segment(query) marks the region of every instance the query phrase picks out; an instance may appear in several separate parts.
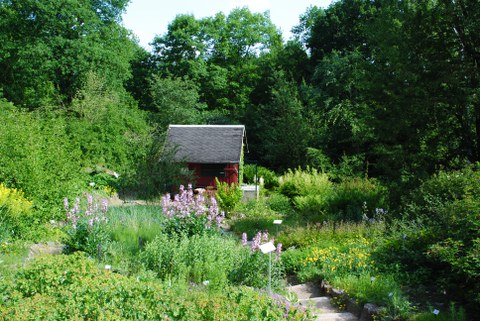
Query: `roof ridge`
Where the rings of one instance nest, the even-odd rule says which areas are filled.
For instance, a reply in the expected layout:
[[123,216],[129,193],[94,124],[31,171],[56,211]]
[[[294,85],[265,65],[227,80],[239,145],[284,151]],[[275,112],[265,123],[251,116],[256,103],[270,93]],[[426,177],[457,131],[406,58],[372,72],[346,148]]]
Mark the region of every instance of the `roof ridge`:
[[182,125],[170,124],[169,127],[201,127],[216,128],[214,127],[223,128],[241,128],[246,126],[244,125]]

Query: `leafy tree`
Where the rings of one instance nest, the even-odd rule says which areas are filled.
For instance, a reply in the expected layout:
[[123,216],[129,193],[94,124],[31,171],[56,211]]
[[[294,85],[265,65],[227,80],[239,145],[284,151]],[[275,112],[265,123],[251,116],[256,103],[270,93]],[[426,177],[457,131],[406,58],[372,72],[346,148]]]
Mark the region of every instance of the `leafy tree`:
[[195,84],[191,81],[172,78],[161,78],[155,75],[151,81],[150,86],[152,101],[152,105],[156,110],[153,116],[155,123],[159,125],[161,129],[166,130],[169,124],[197,124],[205,122],[202,113],[205,105],[199,102],[199,95]]
[[119,25],[121,15],[127,4],[127,0],[104,1],[100,0],[48,0],[44,1],[26,0],[15,1],[4,0],[0,2],[0,41],[2,45],[0,49],[0,86],[3,90],[4,97],[17,104],[35,108],[43,105],[57,105],[61,102],[70,101],[81,85],[82,79],[86,72],[93,70],[103,75],[111,84],[119,87],[130,75],[130,64],[134,46],[126,29]]
[[267,104],[254,107],[250,109],[248,117],[251,121],[250,126],[249,143],[253,149],[257,149],[259,159],[270,167],[280,170],[285,170],[305,163],[306,150],[310,132],[306,121],[303,114],[303,107],[299,99],[298,93],[294,84],[285,78],[285,75],[281,72],[277,72],[272,76],[275,84],[272,90],[271,100]]
[[67,123],[65,118],[61,113],[48,110],[36,111],[30,113],[17,108],[10,103],[2,100],[0,104],[0,113],[3,124],[0,128],[0,181],[7,186],[23,190],[28,198],[34,201],[34,207],[41,215],[35,217],[31,223],[39,223],[46,218],[51,219],[61,213],[50,210],[60,208],[63,198],[67,196],[74,197],[78,191],[86,186],[85,176],[81,170],[78,160],[80,156],[80,151],[75,145],[70,143],[67,133]]
[[119,93],[107,87],[106,80],[93,73],[89,73],[82,88],[73,99],[70,109],[72,113],[68,126],[68,131],[73,143],[81,150],[82,154],[79,162],[84,170],[91,171],[98,167],[106,168],[117,172],[122,176],[134,175],[138,160],[144,157],[146,152],[145,146],[148,144],[149,130],[144,112],[139,111],[134,101],[125,92]]
[[167,34],[163,36],[155,38],[153,42],[154,52],[158,67],[162,75],[185,78],[189,78],[199,84],[199,92],[201,101],[206,103],[209,109],[228,116],[231,122],[239,121],[249,102],[249,96],[255,87],[259,77],[258,58],[271,52],[281,47],[281,38],[279,32],[270,20],[268,14],[251,13],[247,8],[235,9],[226,17],[222,12],[212,17],[197,20],[191,15],[179,15],[169,26]]

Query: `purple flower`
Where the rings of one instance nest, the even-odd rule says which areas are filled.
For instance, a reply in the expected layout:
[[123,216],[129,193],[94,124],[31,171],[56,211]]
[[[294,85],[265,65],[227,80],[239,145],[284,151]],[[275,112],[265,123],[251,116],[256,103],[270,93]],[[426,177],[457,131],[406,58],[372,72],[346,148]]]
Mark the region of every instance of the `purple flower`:
[[100,210],[105,216],[108,211],[108,200],[106,199],[102,199],[101,202],[100,206]]
[[282,243],[278,243],[276,247],[276,251],[277,259],[278,259],[282,251]]
[[269,238],[268,231],[264,231],[261,235],[261,241],[266,242],[268,242]]
[[242,232],[242,245],[245,246],[246,246],[248,241],[247,236],[248,235],[244,232],[243,234]]
[[258,249],[259,249],[260,243],[261,245],[262,234],[263,233],[259,232],[254,236],[253,240],[252,238],[251,250],[254,251]]
[[68,198],[65,197],[64,200],[64,208],[67,213],[69,211],[69,207]]

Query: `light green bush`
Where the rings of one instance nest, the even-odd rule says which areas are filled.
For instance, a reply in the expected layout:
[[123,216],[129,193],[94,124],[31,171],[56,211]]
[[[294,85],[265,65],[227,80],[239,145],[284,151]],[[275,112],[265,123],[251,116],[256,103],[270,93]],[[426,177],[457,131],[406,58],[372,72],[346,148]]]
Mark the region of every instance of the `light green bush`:
[[224,211],[227,217],[230,217],[231,214],[240,202],[243,196],[243,192],[240,187],[236,184],[232,183],[231,185],[226,182],[220,182],[216,177],[216,187],[217,189],[215,195],[217,201],[220,209]]
[[61,112],[45,111],[26,112],[0,99],[0,119],[2,119],[2,126],[0,126],[0,158],[2,162],[0,173],[0,180],[8,186],[20,189],[24,192],[27,198],[33,201],[36,215],[32,219],[33,226],[51,219],[58,219],[63,217],[60,209],[63,198],[73,196],[86,185],[81,167],[78,162],[81,152],[69,139],[66,129],[66,120]]
[[328,217],[328,213],[324,213],[333,192],[333,184],[329,179],[327,174],[321,173],[312,168],[308,168],[305,170],[298,168],[294,170],[288,170],[279,180],[280,184],[279,189],[280,193],[290,198],[295,207],[300,214],[311,219],[323,220]]

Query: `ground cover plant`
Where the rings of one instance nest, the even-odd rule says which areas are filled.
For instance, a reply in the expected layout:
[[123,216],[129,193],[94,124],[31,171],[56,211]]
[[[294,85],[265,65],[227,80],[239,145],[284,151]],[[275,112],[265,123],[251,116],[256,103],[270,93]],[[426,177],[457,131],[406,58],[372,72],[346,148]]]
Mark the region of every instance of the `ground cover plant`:
[[49,256],[37,259],[18,271],[13,281],[1,285],[3,299],[0,305],[0,317],[4,320],[29,320],[33,319],[54,320],[76,319],[115,320],[249,320],[257,319],[268,320],[306,320],[306,316],[301,309],[277,298],[273,298],[266,294],[244,287],[228,287],[220,292],[205,291],[206,286],[189,287],[188,291],[174,285],[157,281],[140,276],[129,277],[98,267],[96,262],[78,252],[71,255]]

